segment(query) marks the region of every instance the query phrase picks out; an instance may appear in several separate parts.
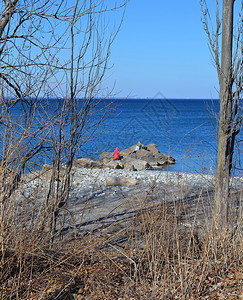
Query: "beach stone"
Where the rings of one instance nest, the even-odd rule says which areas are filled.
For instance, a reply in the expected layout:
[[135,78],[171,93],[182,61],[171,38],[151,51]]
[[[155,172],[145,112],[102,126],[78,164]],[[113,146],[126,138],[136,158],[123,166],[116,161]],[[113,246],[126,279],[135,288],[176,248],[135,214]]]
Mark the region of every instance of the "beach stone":
[[147,161],[139,159],[135,159],[131,157],[127,157],[122,160],[125,162],[126,162],[126,166],[131,165],[129,166],[133,166],[133,170],[141,171],[142,170],[148,170],[153,168],[151,166]]
[[111,160],[106,164],[101,165],[103,166],[103,168],[107,167],[113,169],[123,169],[124,167],[122,163],[120,162],[122,161],[117,161]]
[[154,167],[155,165],[158,166],[163,166],[169,164],[175,164],[175,159],[170,155],[165,154],[161,153],[159,153],[151,163]]
[[79,158],[75,160],[73,164],[76,167],[86,168],[90,168],[94,166],[94,161],[92,159],[86,158]]
[[136,144],[124,150],[120,151],[121,155],[124,156],[128,156],[132,154],[135,150],[137,146],[140,148],[145,146],[140,142],[137,142]]
[[155,156],[151,153],[144,149],[140,149],[135,152],[136,153],[131,153],[130,157],[134,158],[135,159],[143,160],[148,162],[153,161],[155,160]]
[[150,151],[153,155],[157,155],[161,152],[158,150],[158,146],[155,144],[151,144],[147,145],[147,150]]
[[111,152],[107,152],[106,151],[102,152],[99,158],[99,160],[105,160],[103,159],[109,160],[113,157]]
[[133,178],[129,178],[113,176],[109,176],[107,177],[106,178],[106,186],[133,186],[137,184],[137,180]]
[[108,161],[106,162],[99,161],[95,161],[91,159],[87,158],[79,158],[75,160],[73,166],[74,164],[74,167],[89,169],[92,168],[97,168],[101,169],[105,167]]
[[137,168],[136,170],[133,164],[131,164],[133,163],[125,160],[123,162],[124,169],[130,171],[137,171]]

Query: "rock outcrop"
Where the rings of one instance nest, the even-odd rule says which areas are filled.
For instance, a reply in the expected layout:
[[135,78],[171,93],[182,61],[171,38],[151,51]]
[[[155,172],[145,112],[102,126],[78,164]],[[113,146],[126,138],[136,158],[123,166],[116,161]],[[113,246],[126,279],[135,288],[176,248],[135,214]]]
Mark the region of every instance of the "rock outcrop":
[[[121,150],[121,154],[125,159],[128,157],[133,159],[134,160],[143,160],[153,167],[158,167],[163,166],[169,164],[173,164],[175,163],[175,159],[170,155],[160,153],[156,144],[143,145],[142,143],[138,142],[138,143],[129,148],[122,151]],[[139,149],[137,150],[134,149]]]
[[86,158],[75,159],[74,166],[86,168],[98,168],[123,169],[135,171],[146,170],[150,170],[154,168],[159,168],[169,164],[175,164],[175,159],[170,155],[160,153],[156,144],[145,145],[139,142],[138,143],[120,152],[120,160],[113,160],[112,152],[108,152],[104,151],[100,156],[98,160],[94,161]]

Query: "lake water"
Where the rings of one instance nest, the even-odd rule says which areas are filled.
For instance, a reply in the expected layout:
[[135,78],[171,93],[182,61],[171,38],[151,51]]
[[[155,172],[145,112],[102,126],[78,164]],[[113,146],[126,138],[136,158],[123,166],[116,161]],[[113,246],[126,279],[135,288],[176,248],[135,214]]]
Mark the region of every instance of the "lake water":
[[[172,155],[176,160],[176,164],[167,168],[171,171],[177,171],[197,173],[210,173],[215,172],[217,157],[217,117],[219,110],[219,100],[192,100],[144,99],[128,99],[126,100],[115,100],[113,104],[118,106],[105,123],[102,134],[93,142],[88,144],[85,149],[87,154],[92,152],[91,149],[96,149],[98,153],[104,150],[109,151],[113,151],[118,146],[121,150],[130,147],[139,141],[144,144],[156,143],[161,152]],[[235,151],[237,164],[239,168],[238,160],[240,151]],[[240,146],[242,152],[242,142]],[[238,170],[238,174],[242,171]]]
[[[182,99],[178,100],[160,99],[128,99],[124,100],[114,100],[112,106],[113,110],[98,129],[98,136],[81,147],[76,156],[79,157],[89,157],[96,160],[103,151],[113,152],[116,147],[119,147],[121,151],[135,144],[139,141],[144,144],[157,144],[160,152],[172,155],[176,160],[175,165],[167,167],[169,171],[187,172],[196,173],[214,173],[216,168],[217,152],[217,117],[219,110],[219,100],[186,100]],[[235,149],[235,159],[237,170],[236,174],[242,176],[242,169],[240,169],[240,156],[243,146],[243,131],[237,138],[242,140]],[[58,103],[62,105],[63,102],[52,99],[49,101],[43,99],[43,112],[47,111],[50,115],[56,108]],[[42,152],[37,159],[39,164],[51,162],[51,154],[47,157]],[[18,118],[21,113],[21,105],[17,104],[13,109],[13,117]],[[91,123],[98,118],[96,113],[89,121]],[[107,106],[108,100],[104,100],[101,105]],[[43,114],[43,120],[49,116]]]

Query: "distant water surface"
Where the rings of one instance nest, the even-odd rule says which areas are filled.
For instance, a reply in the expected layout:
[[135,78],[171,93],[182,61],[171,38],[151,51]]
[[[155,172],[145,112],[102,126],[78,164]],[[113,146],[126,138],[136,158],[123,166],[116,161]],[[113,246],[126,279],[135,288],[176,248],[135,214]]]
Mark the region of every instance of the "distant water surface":
[[[114,104],[117,108],[106,121],[103,129],[103,133],[93,142],[86,146],[86,152],[93,148],[99,151],[112,151],[118,146],[121,150],[129,147],[139,141],[144,144],[154,143],[158,145],[160,152],[171,154],[176,160],[176,164],[167,168],[172,171],[199,173],[197,172],[208,173],[215,172],[217,152],[217,118],[219,111],[219,100],[187,100],[182,99],[178,100],[158,99],[128,99],[126,100],[115,100]],[[236,159],[239,155],[239,151],[235,151]]]
[[[117,146],[121,150],[125,149],[135,144],[139,141],[144,144],[157,144],[160,152],[172,155],[176,160],[175,165],[167,167],[169,171],[187,172],[196,173],[214,173],[216,168],[217,146],[217,118],[219,111],[219,100],[197,100],[179,99],[174,100],[164,99],[128,99],[124,100],[112,100],[111,112],[101,125],[96,133],[97,137],[83,145],[77,154],[77,157],[89,157],[93,159],[97,159],[102,151],[113,151]],[[63,102],[56,99],[43,100],[43,119],[48,118],[48,115],[54,112],[58,105],[62,106]],[[235,148],[235,159],[237,170],[236,174],[242,176],[242,170],[239,161],[243,146],[243,132],[236,138],[242,140]],[[46,163],[51,163],[51,156],[45,157],[40,155],[37,159],[42,164],[41,158]],[[21,110],[19,105],[15,105],[13,114],[18,119]],[[101,112],[90,116],[89,125],[96,120]],[[100,105],[107,106],[109,100],[103,100]],[[82,104],[82,100],[80,100],[80,105]]]

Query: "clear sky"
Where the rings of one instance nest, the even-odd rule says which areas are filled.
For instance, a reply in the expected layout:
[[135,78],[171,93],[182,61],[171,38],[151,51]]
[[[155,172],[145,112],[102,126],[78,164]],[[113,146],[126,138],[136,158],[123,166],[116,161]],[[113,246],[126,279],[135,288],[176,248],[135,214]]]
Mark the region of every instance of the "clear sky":
[[[110,62],[115,65],[108,73],[108,78],[106,82],[110,87],[115,80],[115,91],[118,97],[152,98],[159,92],[168,98],[218,98],[218,80],[215,66],[213,65],[208,45],[207,37],[201,21],[202,14],[199,0],[168,0],[131,0],[127,6],[124,21],[120,31],[111,49],[111,55]],[[209,9],[213,4],[215,0],[209,0]],[[216,12],[212,9],[212,18]]]

